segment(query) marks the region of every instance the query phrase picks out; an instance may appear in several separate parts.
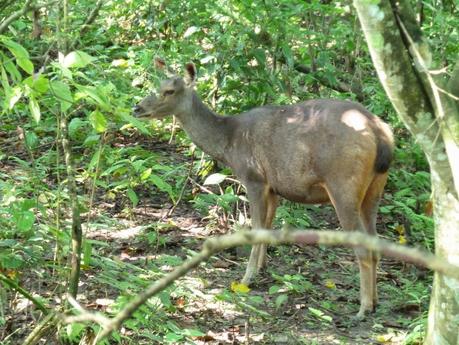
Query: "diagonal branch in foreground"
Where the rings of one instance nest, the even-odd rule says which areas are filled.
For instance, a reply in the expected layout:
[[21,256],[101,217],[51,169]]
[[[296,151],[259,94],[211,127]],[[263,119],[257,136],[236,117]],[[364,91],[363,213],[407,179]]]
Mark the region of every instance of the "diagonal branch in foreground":
[[[204,243],[202,251],[189,259],[173,271],[151,284],[148,288],[138,295],[112,319],[105,319],[101,322],[102,330],[95,340],[94,344],[108,336],[120,327],[124,321],[131,317],[134,312],[151,297],[163,290],[179,278],[183,276],[216,253],[234,247],[249,244],[267,244],[271,245],[290,244],[340,246],[355,248],[364,248],[398,260],[422,266],[459,280],[459,266],[454,265],[428,252],[396,244],[357,232],[352,233],[332,231],[299,230],[291,231],[251,230],[253,231],[241,231],[237,233],[209,239]],[[95,321],[94,317],[89,318],[79,317],[78,322]],[[68,323],[76,319],[70,317],[63,321]]]

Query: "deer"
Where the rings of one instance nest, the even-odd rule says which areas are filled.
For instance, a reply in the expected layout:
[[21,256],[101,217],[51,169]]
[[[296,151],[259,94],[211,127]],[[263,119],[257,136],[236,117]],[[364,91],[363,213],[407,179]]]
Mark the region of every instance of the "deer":
[[[271,229],[280,196],[294,202],[309,204],[332,203],[341,226],[346,231],[357,231],[376,236],[376,216],[388,175],[388,170],[393,157],[394,141],[392,132],[388,124],[359,104],[351,101],[332,99],[314,99],[291,105],[264,105],[234,116],[218,115],[203,103],[194,88],[197,72],[194,63],[187,63],[183,76],[173,75],[161,81],[157,94],[153,93],[145,98],[133,108],[133,115],[138,118],[161,119],[173,114],[194,144],[213,158],[230,167],[246,189],[253,229]],[[361,320],[375,310],[378,299],[376,280],[379,255],[369,250],[357,247],[354,251],[357,258],[360,276],[360,307],[355,319]],[[248,286],[266,265],[267,245],[253,245],[242,282]],[[157,66],[164,68],[165,62],[157,62]]]

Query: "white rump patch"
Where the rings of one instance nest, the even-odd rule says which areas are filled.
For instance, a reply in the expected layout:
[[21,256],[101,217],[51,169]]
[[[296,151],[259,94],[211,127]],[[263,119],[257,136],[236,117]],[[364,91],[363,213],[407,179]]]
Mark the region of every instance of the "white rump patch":
[[356,131],[360,131],[365,130],[367,126],[368,118],[360,112],[352,109],[345,112],[343,114],[341,118],[341,121],[348,126],[356,130]]

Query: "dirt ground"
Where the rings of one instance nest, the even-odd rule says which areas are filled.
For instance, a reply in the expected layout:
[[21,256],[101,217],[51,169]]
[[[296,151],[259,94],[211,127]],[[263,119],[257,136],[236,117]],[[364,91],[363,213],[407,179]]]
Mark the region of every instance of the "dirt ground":
[[[359,307],[358,271],[352,250],[340,248],[283,246],[269,248],[268,268],[261,274],[246,296],[235,296],[230,291],[231,284],[243,277],[249,248],[235,249],[221,253],[177,282],[171,292],[170,307],[157,313],[157,322],[163,322],[165,332],[174,326],[166,326],[169,319],[180,327],[198,330],[203,334],[170,341],[168,343],[230,344],[401,344],[411,323],[426,311],[426,303],[413,300],[407,291],[407,282],[424,281],[427,273],[414,267],[383,258],[378,268],[379,306],[375,313],[358,323],[353,318]],[[119,205],[101,200],[94,205],[93,225],[85,230],[87,238],[93,241],[92,249],[94,261],[83,267],[80,289],[80,303],[86,308],[103,312],[113,311],[112,304],[120,294],[132,296],[135,292],[130,285],[142,280],[145,287],[156,277],[150,274],[153,266],[164,273],[171,271],[176,264],[198,251],[206,238],[230,231],[217,220],[210,217],[204,218],[184,199],[171,214],[167,215],[172,206],[166,195],[151,197],[146,192],[139,205],[128,215],[121,213]],[[6,323],[0,333],[5,338],[0,344],[19,344],[40,320],[36,311],[18,295],[5,291],[1,293],[8,304],[4,306]],[[22,273],[21,286],[49,299],[58,305],[65,289],[61,282],[48,279],[55,276],[52,264],[47,267]],[[316,224],[325,224],[327,228],[339,228],[332,208],[326,207],[311,216]],[[125,327],[120,331],[125,337],[122,344],[156,344],[162,342],[136,335],[133,329],[140,326]],[[380,217],[377,223],[383,237],[392,238],[384,229],[385,219]],[[109,268],[114,262],[118,265],[112,272]],[[117,281],[110,285],[110,274]]]

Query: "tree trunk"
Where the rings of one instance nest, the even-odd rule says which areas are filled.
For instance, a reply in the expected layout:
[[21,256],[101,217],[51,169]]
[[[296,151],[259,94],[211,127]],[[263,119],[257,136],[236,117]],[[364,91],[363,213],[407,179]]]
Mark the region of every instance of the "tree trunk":
[[[424,343],[426,345],[459,345],[459,281],[439,274],[435,273],[429,311],[427,338]],[[459,199],[452,194],[453,186],[446,184],[437,177],[440,176],[431,170],[432,178],[431,177],[434,208],[435,234],[435,239],[436,255],[446,259],[452,263],[459,264]]]
[[[448,94],[439,92],[439,88],[457,97],[459,92],[457,84],[459,77],[459,62],[454,70],[448,83],[430,73],[431,63],[429,48],[422,35],[408,1],[404,0],[378,1],[353,0],[379,78],[387,94],[398,114],[424,151],[430,166],[434,210],[436,255],[449,261],[454,264],[459,264],[459,154],[459,117],[458,102],[454,102]],[[425,341],[425,345],[459,345],[459,281],[435,273],[429,313],[427,335]]]

